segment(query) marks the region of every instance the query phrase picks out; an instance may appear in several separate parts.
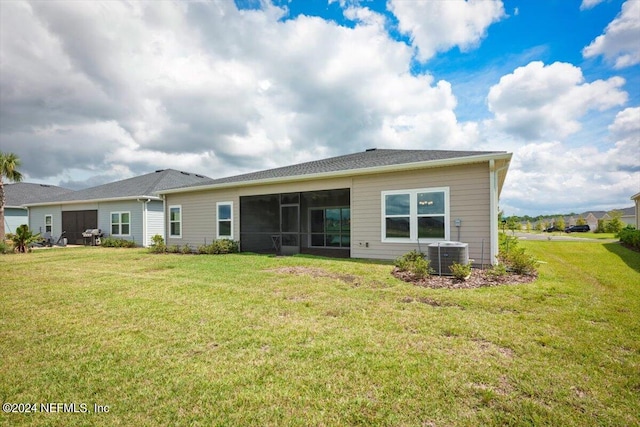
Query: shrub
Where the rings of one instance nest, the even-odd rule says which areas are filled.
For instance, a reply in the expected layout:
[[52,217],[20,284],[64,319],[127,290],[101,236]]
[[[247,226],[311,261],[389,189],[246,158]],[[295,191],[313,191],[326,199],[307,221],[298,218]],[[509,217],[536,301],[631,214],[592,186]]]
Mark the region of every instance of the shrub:
[[505,264],[506,269],[517,274],[526,275],[534,275],[537,271],[537,261],[522,248],[518,247],[518,237],[501,234],[499,238],[499,249],[498,260]]
[[485,274],[489,276],[490,277],[495,278],[504,276],[508,273],[507,272],[505,265],[501,263],[502,264],[497,264],[488,269]]
[[40,233],[35,234],[30,230],[26,224],[24,224],[17,227],[15,234],[8,234],[6,237],[12,241],[15,252],[23,253],[30,252],[33,244],[42,240]]
[[180,253],[180,249],[178,245],[169,245],[171,246],[167,246],[167,250],[165,250],[169,253],[173,253],[175,254]]
[[505,263],[507,269],[517,274],[526,275],[534,275],[537,271],[537,261],[522,248],[516,248],[508,252],[499,254],[499,260]]
[[455,278],[459,280],[466,280],[470,276],[472,267],[471,263],[465,264],[461,264],[454,262],[449,267],[450,270]]
[[9,245],[2,241],[0,241],[0,254],[7,254],[11,252],[11,250],[10,245]]
[[164,253],[168,250],[167,249],[164,239],[161,235],[155,234],[157,235],[152,236],[151,240],[152,242],[151,246],[149,248],[149,252],[154,253]]
[[111,237],[106,237],[101,239],[101,244],[103,247],[122,248],[135,248],[136,246],[135,242],[133,241]]
[[237,242],[229,239],[222,239],[213,241],[210,245],[203,245],[199,246],[197,252],[200,254],[224,254],[235,253],[239,252],[239,246]]
[[638,250],[640,250],[640,230],[634,229],[636,228],[630,225],[628,225],[620,231],[615,236],[620,239],[621,242]]
[[406,271],[410,273],[415,277],[419,279],[433,273],[433,270],[430,266],[430,261],[425,258],[424,254],[415,250],[413,250],[396,259],[395,266],[401,271]]
[[185,244],[182,248],[181,252],[186,255],[191,254],[192,254],[192,251],[189,245],[190,244]]

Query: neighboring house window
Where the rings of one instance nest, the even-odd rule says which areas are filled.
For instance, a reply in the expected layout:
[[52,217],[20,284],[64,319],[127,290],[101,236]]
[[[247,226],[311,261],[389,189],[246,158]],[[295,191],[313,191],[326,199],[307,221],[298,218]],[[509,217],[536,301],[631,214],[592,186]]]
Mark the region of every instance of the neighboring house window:
[[45,233],[52,233],[52,215],[45,215]]
[[233,228],[232,224],[233,216],[233,206],[232,202],[217,202],[217,239],[233,239]]
[[111,235],[130,235],[130,212],[111,212]]
[[314,247],[350,247],[350,208],[346,207],[338,207],[336,208],[314,208],[310,209],[310,227],[311,233],[310,240],[310,245]]
[[421,240],[427,241],[448,240],[449,236],[449,190],[447,186],[443,188],[434,188],[392,191],[382,191],[382,240],[389,242],[401,242]]
[[169,215],[170,237],[181,237],[181,206],[169,206]]

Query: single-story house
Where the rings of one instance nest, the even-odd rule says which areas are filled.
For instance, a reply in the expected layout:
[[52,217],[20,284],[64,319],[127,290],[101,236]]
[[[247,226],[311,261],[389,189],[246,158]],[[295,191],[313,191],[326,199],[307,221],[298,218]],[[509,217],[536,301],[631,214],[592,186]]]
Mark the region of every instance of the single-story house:
[[634,206],[631,206],[631,207],[620,209],[621,217],[620,216],[621,221],[627,225],[631,225],[636,226],[637,222],[637,218],[636,211]]
[[150,245],[152,236],[158,234],[164,236],[164,218],[163,201],[158,192],[169,188],[203,183],[209,180],[209,177],[170,169],[166,169],[119,181],[55,196],[24,204],[28,209],[29,225],[32,230],[50,234],[55,241],[64,232],[69,244],[83,244],[83,232],[88,229],[101,229],[105,236],[111,236],[133,241],[142,246]]
[[291,254],[302,253],[358,258],[393,259],[415,248],[426,253],[428,244],[443,241],[460,241],[468,244],[470,258],[477,264],[493,264],[498,251],[498,201],[512,156],[508,152],[370,149],[363,152],[220,179],[213,179],[186,187],[158,191],[165,199],[166,236],[168,244],[196,246],[222,237],[239,241],[242,251]]
[[42,200],[46,198],[62,196],[66,194],[73,193],[73,190],[51,185],[32,183],[20,182],[18,183],[10,183],[4,184],[5,204],[4,221],[5,233],[15,233],[18,226],[29,223],[28,209],[25,204]]

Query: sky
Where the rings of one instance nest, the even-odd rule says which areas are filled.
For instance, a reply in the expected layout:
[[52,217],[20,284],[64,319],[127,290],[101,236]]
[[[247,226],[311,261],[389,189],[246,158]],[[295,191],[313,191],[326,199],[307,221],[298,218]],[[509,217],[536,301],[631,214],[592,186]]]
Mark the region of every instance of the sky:
[[506,215],[532,215],[606,210],[631,206],[630,197],[640,191],[640,0],[484,0],[478,1],[362,0],[56,1],[0,0],[0,151],[17,153],[26,181],[81,189],[170,167],[217,178],[362,151],[368,148],[506,151],[514,154],[499,204]]

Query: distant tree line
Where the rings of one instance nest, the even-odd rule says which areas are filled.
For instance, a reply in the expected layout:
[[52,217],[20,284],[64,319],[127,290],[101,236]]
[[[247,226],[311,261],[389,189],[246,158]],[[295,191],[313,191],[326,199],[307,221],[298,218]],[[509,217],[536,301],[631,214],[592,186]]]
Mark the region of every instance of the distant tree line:
[[[500,211],[499,216],[499,221],[503,230],[507,230],[514,231],[518,230],[535,231],[542,231],[553,226],[560,230],[564,230],[566,226],[565,217],[577,217],[575,225],[587,225],[586,221],[582,216],[575,213],[563,214],[541,215],[533,217],[528,215],[520,216],[515,215],[509,216],[504,216],[504,212]],[[627,225],[621,220],[622,212],[617,210],[608,212],[610,220],[599,219],[597,227],[594,231],[596,233],[618,233]]]

